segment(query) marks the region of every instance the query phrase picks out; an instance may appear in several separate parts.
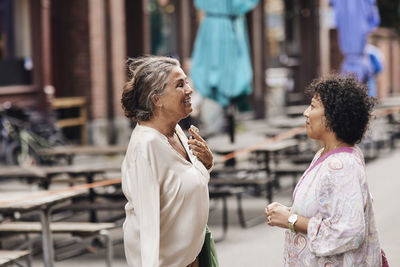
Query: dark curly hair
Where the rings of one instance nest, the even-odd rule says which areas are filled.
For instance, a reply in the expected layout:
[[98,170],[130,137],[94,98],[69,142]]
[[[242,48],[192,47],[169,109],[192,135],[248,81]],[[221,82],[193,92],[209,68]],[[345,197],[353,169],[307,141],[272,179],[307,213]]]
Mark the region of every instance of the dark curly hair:
[[376,100],[372,97],[368,96],[366,86],[358,82],[354,76],[340,76],[335,74],[327,77],[314,80],[307,89],[308,94],[312,96],[316,95],[319,96],[324,107],[327,126],[329,128],[335,133],[338,139],[348,144],[353,145],[361,141],[367,129],[373,108],[376,102]]
[[134,121],[146,121],[150,119],[153,114],[154,108],[153,102],[151,100],[152,95],[163,95],[169,74],[174,67],[180,67],[180,63],[176,59],[160,56],[145,56],[141,57],[128,59],[127,63],[129,80],[125,83],[122,94],[121,103],[126,117],[130,118]]

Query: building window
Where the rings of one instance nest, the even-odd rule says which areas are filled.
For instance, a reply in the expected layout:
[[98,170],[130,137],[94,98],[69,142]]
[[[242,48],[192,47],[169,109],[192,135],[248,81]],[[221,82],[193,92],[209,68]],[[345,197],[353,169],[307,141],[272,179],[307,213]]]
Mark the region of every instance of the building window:
[[30,0],[0,0],[0,86],[21,85],[28,85],[32,84],[32,72],[33,68],[32,55],[32,47],[30,23]]

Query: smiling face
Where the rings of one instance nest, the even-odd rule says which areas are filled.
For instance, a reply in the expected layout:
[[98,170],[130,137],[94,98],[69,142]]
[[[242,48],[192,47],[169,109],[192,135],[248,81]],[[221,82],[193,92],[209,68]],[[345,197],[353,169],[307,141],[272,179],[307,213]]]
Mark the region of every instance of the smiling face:
[[180,67],[176,67],[171,70],[169,75],[164,94],[159,97],[160,102],[162,109],[163,115],[168,118],[178,121],[188,116],[192,112],[191,95],[193,91],[188,83],[187,77],[183,71]]
[[325,109],[323,105],[319,96],[315,94],[311,102],[310,106],[305,110],[303,114],[306,119],[306,130],[308,137],[312,139],[323,140],[325,135],[330,132],[326,125]]

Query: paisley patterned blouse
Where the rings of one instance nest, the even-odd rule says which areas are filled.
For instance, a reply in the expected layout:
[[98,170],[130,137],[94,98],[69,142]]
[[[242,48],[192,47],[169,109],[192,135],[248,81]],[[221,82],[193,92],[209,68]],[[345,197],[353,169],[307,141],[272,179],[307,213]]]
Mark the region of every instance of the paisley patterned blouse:
[[293,193],[293,204],[291,212],[310,218],[307,235],[286,231],[284,255],[284,266],[381,266],[381,252],[372,207],[372,202],[366,178],[364,161],[362,153],[358,147],[351,148],[350,147],[334,149],[321,157],[322,149],[316,154],[310,166],[302,176]]

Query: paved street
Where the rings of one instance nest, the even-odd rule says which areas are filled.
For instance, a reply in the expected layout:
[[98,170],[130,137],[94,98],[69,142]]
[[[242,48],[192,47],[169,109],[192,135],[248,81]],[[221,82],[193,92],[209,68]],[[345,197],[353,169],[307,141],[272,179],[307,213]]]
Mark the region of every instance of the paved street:
[[[400,222],[400,179],[399,175],[400,147],[394,152],[385,152],[381,154],[380,158],[367,164],[367,170],[370,189],[374,199],[374,206],[381,244],[387,254],[391,266],[400,266],[400,232],[399,228]],[[281,266],[284,235],[282,229],[272,228],[263,223],[247,229],[241,228],[238,223],[235,199],[230,199],[228,205],[230,209],[229,216],[230,223],[227,236],[224,241],[217,243],[217,251],[221,267],[258,267]],[[95,254],[87,254],[68,260],[57,262],[56,266],[62,267],[79,266],[89,267],[94,266],[105,266],[103,252]],[[266,201],[261,198],[245,198],[244,203],[246,218],[262,215]],[[218,237],[221,232],[220,209],[220,203],[213,203],[213,208],[210,214],[210,226],[214,236]],[[275,200],[290,205],[291,196],[290,179],[282,180],[282,186],[287,188],[276,194]],[[122,244],[115,246],[115,259],[113,267],[126,267]],[[42,266],[41,259],[37,255],[33,266]],[[114,231],[113,235],[117,238],[121,237],[121,231]]]

